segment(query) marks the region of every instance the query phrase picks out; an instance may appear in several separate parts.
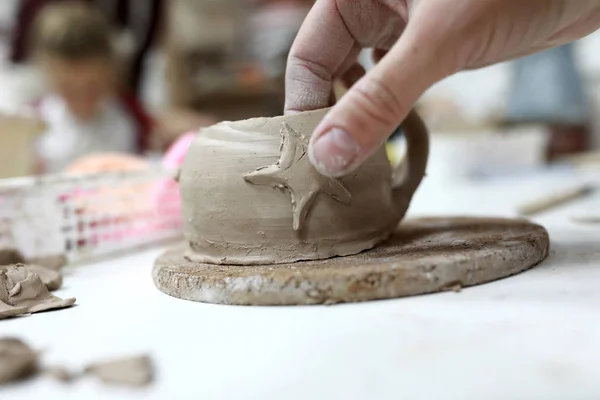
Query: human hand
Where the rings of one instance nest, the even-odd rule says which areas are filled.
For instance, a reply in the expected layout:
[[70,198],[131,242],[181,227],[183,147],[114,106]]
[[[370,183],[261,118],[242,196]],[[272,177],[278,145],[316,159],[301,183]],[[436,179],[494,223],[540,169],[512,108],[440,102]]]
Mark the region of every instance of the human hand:
[[[320,173],[330,176],[340,176],[351,172],[379,148],[406,116],[421,94],[436,82],[460,70],[476,68],[519,57],[581,38],[600,27],[600,1],[594,0],[317,0],[302,26],[290,52],[286,74],[286,97],[285,112],[289,114],[329,106],[333,79],[340,78],[350,89],[314,131],[309,148],[309,158]],[[377,65],[367,73],[356,61],[361,48],[373,48]]]

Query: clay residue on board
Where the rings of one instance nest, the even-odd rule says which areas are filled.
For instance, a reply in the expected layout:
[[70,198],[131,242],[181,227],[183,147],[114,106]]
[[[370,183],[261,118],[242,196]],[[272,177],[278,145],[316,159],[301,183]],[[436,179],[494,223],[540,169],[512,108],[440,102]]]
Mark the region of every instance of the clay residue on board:
[[0,341],[0,384],[6,383],[26,378],[34,374],[37,369],[37,353],[33,351],[30,347],[20,340],[15,338],[2,338]]
[[96,377],[106,384],[111,384],[131,386],[144,386],[152,382],[154,375],[154,368],[150,357],[146,355],[118,359],[92,364],[85,368],[85,374],[92,375]]
[[353,196],[338,179],[326,177],[318,173],[311,164],[307,155],[308,138],[293,129],[284,121],[281,126],[282,143],[281,148],[281,155],[278,161],[273,165],[262,167],[244,176],[245,180],[251,184],[268,186],[286,189],[291,198],[293,217],[293,230],[300,230],[305,224],[307,217],[319,194],[324,194],[343,204],[349,205]]
[[0,302],[2,305],[0,308],[4,309],[4,313],[0,312],[0,319],[15,315],[14,308],[25,309],[27,313],[32,313],[68,307],[74,304],[76,300],[75,298],[62,299],[51,294],[46,286],[38,274],[30,270],[23,264],[12,265],[0,267]]

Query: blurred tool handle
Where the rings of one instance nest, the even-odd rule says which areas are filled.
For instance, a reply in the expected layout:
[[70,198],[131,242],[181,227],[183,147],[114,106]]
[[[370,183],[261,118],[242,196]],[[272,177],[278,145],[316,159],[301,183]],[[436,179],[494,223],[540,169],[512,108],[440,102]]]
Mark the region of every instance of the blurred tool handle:
[[581,215],[579,216],[572,216],[571,219],[574,222],[584,224],[600,224],[600,215]]
[[596,164],[600,163],[600,151],[587,151],[565,156],[559,157],[554,160],[558,163],[564,163],[571,164],[577,166],[582,166],[592,164]]
[[519,214],[529,216],[541,213],[576,200],[592,192],[594,188],[591,186],[586,184],[578,187],[556,193],[542,197],[533,201],[522,204],[518,209]]

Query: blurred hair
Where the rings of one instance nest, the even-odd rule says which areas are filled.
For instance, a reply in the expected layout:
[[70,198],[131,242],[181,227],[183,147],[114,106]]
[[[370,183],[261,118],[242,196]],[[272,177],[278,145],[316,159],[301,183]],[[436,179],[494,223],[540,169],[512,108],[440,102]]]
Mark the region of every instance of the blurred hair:
[[51,4],[43,8],[36,20],[34,25],[31,39],[36,56],[56,58],[72,61],[79,61],[97,59],[109,61],[114,57],[111,26],[101,13],[91,5],[78,1],[63,1],[58,3]]

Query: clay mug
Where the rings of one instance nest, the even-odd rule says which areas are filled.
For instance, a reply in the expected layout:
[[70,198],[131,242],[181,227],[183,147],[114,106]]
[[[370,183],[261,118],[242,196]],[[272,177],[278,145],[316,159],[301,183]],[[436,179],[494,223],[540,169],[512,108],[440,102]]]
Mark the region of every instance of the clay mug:
[[419,116],[413,110],[401,125],[408,143],[406,156],[399,166],[392,168],[383,147],[355,171],[338,179],[328,178],[318,173],[308,160],[307,149],[309,137],[329,109],[322,109],[289,116],[252,119],[234,122],[223,122],[201,130],[192,143],[185,157],[179,176],[185,237],[189,244],[187,259],[205,263],[242,265],[284,263],[302,260],[312,260],[354,254],[373,247],[390,236],[405,214],[411,199],[425,173],[428,154],[428,132]]

